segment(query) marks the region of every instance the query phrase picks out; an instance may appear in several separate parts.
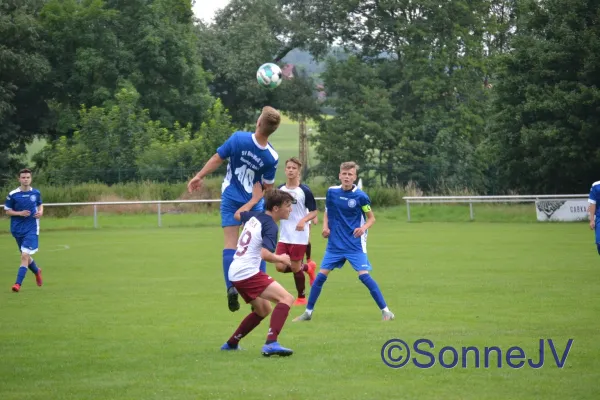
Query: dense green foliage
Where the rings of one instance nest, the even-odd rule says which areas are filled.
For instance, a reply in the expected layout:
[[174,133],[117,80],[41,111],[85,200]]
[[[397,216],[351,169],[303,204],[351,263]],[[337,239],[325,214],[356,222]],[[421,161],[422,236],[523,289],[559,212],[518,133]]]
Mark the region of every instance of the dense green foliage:
[[[413,181],[423,190],[440,193],[459,190],[481,193],[531,192],[544,193],[586,192],[600,165],[599,99],[600,3],[592,0],[408,0],[388,1],[338,0],[232,0],[210,23],[195,21],[190,0],[48,0],[7,0],[0,3],[0,184],[21,165],[25,145],[37,136],[47,139],[47,146],[35,159],[37,172],[49,183],[98,181],[109,183],[146,179],[159,181],[184,180],[205,162],[217,145],[235,129],[251,129],[262,106],[273,105],[295,120],[311,118],[320,124],[311,137],[316,164],[309,175],[336,178],[339,163],[352,158],[362,166],[360,176],[366,184],[402,187]],[[263,90],[256,84],[255,71],[263,62],[298,60],[302,50],[316,61],[310,65],[296,65],[295,75],[276,90]],[[323,84],[327,96],[324,104],[318,99],[317,84]],[[332,112],[327,118],[320,118],[324,109]]]

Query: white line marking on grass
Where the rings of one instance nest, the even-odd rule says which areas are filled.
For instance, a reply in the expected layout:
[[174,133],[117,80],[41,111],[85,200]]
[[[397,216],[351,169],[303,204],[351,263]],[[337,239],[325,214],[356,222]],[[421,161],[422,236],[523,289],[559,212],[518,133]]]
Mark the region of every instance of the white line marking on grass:
[[61,251],[65,250],[69,250],[70,248],[70,246],[68,245],[58,245],[54,246],[59,248],[56,249],[50,250],[47,251],[50,252]]

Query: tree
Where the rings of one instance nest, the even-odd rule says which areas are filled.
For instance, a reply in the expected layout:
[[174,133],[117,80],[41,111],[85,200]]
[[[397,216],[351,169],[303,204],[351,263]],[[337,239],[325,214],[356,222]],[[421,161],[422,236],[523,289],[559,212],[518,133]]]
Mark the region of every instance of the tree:
[[[422,186],[433,188],[473,185],[479,190],[484,190],[484,181],[480,174],[480,162],[478,149],[484,138],[484,119],[486,96],[483,83],[486,75],[486,68],[483,45],[484,23],[489,13],[487,2],[462,0],[447,2],[423,1],[376,2],[337,0],[314,10],[313,17],[321,26],[332,18],[337,19],[336,30],[325,31],[325,35],[331,38],[335,36],[350,53],[350,59],[330,63],[328,72],[324,74],[325,88],[336,113],[334,120],[323,123],[316,141],[323,143],[342,143],[350,135],[369,138],[355,145],[360,151],[353,157],[362,157],[379,174],[380,182],[393,185],[415,180]],[[340,156],[340,147],[321,145],[319,157],[323,163]]]
[[185,180],[193,172],[197,171],[214,153],[214,149],[224,141],[231,133],[230,118],[219,100],[215,101],[212,107],[205,111],[206,119],[197,131],[193,131],[191,123],[184,126],[176,123],[171,127],[166,127],[159,121],[151,120],[149,110],[140,108],[141,96],[132,84],[126,82],[118,91],[111,106],[107,108],[82,106],[72,137],[62,136],[48,144],[40,157],[43,172],[51,183],[67,183],[96,181],[110,184],[141,179],[161,181]]
[[25,153],[25,145],[32,140],[34,136],[45,132],[48,110],[42,88],[43,83],[50,71],[48,60],[44,57],[43,50],[42,30],[36,18],[44,2],[37,0],[8,0],[0,3],[0,172],[0,186],[7,179],[13,179],[15,171],[21,164],[18,155]]
[[597,1],[575,0],[547,0],[542,2],[531,1],[525,3],[519,11],[519,22],[512,46],[514,50],[502,58],[501,68],[495,88],[493,140],[496,151],[498,164],[503,166],[500,173],[502,188],[532,193],[586,193],[592,182],[597,181],[600,167],[600,89],[600,8]]
[[52,67],[49,89],[56,118],[56,129],[59,135],[71,132],[81,104],[91,107],[110,107],[118,87],[126,81],[131,82],[140,94],[140,105],[149,110],[151,118],[158,120],[166,126],[171,126],[177,121],[184,126],[190,122],[195,129],[199,128],[214,100],[209,94],[198,48],[198,39],[195,33],[190,2],[185,0],[106,0],[49,0],[44,8],[40,20],[47,32],[50,44],[47,51]]
[[304,75],[297,75],[291,80],[287,80],[276,90],[265,90],[256,83],[256,70],[265,62],[277,62],[282,68],[286,64],[283,60],[286,54],[295,48],[310,47],[317,47],[317,41],[312,41],[306,36],[307,27],[297,12],[290,9],[286,1],[274,0],[233,0],[222,10],[217,13],[214,24],[198,23],[198,34],[200,38],[200,51],[203,56],[205,69],[213,78],[210,85],[212,94],[222,100],[224,105],[231,113],[233,123],[238,126],[253,125],[260,110],[265,105],[270,105],[287,112],[296,118],[318,114],[316,103],[314,82]]

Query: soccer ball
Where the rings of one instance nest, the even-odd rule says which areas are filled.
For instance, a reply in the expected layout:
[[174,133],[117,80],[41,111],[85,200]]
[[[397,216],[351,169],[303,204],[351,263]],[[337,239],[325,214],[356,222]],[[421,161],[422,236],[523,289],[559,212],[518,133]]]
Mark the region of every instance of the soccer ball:
[[266,63],[261,65],[257,71],[257,80],[260,85],[266,88],[274,89],[280,85],[283,79],[283,75],[282,71],[279,66],[273,63]]

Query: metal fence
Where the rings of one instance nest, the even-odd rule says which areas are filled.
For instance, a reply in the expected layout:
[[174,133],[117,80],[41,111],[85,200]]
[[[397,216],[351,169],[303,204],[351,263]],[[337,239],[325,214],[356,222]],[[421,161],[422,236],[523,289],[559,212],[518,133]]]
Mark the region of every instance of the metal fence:
[[425,204],[436,203],[469,203],[470,219],[474,221],[474,216],[473,203],[534,203],[539,200],[550,201],[557,201],[569,199],[587,199],[589,194],[571,194],[567,195],[515,195],[493,196],[442,196],[420,197],[402,197],[406,201],[407,215],[408,221],[411,221],[410,208],[411,203]]
[[[94,228],[98,228],[98,206],[125,205],[157,205],[157,217],[158,227],[162,227],[162,204],[172,204],[195,203],[220,203],[222,199],[196,199],[194,200],[167,200],[145,201],[127,201],[105,202],[90,202],[68,203],[45,203],[44,207],[78,206],[93,206],[93,214]],[[325,200],[325,197],[316,197],[315,200]]]
[[[413,197],[403,197],[406,203],[407,215],[407,220],[411,222],[411,204],[456,203],[469,203],[470,220],[474,220],[474,214],[473,203],[534,203],[539,200],[550,201],[557,201],[569,199],[587,199],[589,194],[570,194],[568,195],[517,195],[495,196],[447,196]],[[167,200],[143,201],[92,202],[68,203],[47,203],[43,205],[47,207],[76,206],[93,206],[93,214],[94,228],[98,228],[98,206],[125,205],[157,205],[157,219],[158,227],[162,227],[162,204],[169,204],[198,203],[220,203],[221,199],[197,199],[193,200]],[[316,197],[315,199],[319,201],[325,200],[325,197]]]

